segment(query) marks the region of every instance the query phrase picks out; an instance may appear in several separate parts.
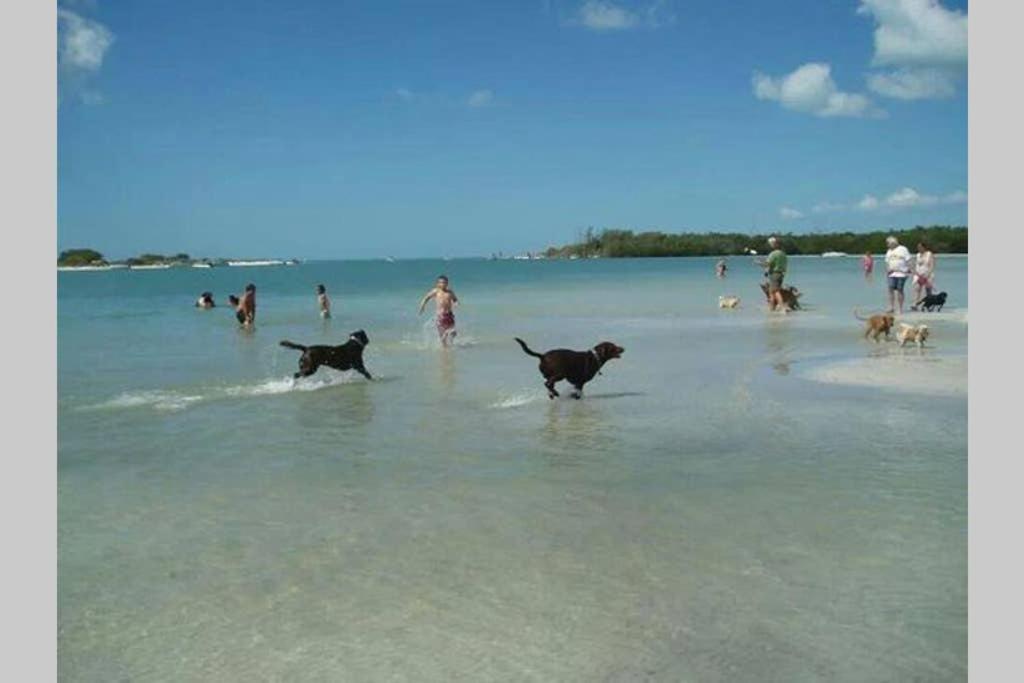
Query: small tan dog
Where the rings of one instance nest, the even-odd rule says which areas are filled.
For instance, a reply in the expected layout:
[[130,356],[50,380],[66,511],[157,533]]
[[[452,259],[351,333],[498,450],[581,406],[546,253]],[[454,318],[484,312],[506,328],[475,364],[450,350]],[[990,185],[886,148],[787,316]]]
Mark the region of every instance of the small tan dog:
[[719,307],[724,309],[725,308],[734,309],[738,307],[740,302],[740,298],[736,296],[719,296]]
[[929,329],[927,325],[923,324],[917,325],[901,324],[897,334],[897,339],[902,347],[909,343],[916,343],[922,349],[929,335]]
[[867,322],[864,337],[872,336],[876,344],[879,340],[879,337],[884,334],[886,340],[890,339],[891,330],[895,322],[895,316],[890,313],[876,314],[869,317],[862,317],[855,308],[854,315],[858,320]]

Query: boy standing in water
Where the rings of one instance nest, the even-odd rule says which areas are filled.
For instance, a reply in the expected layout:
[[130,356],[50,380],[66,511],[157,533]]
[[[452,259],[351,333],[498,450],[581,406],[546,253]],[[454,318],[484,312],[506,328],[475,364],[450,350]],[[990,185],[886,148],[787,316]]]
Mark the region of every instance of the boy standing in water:
[[254,327],[256,308],[255,289],[255,284],[249,283],[246,287],[239,304],[238,309],[244,316],[244,320],[243,325],[247,327]]
[[419,308],[419,315],[423,312],[425,305],[432,297],[436,301],[436,326],[443,346],[450,346],[451,340],[456,334],[453,308],[459,301],[453,290],[449,289],[449,283],[446,275],[439,275],[435,285],[422,299]]
[[330,301],[326,293],[325,285],[319,284],[316,288],[317,297],[321,318],[328,319],[331,317],[330,308]]

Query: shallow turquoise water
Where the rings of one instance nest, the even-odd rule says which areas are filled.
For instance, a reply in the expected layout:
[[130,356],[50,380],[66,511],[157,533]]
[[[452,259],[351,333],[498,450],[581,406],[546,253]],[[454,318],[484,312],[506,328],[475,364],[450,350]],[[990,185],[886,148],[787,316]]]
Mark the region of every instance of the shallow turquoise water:
[[[59,587],[59,667],[62,680],[575,680],[810,681],[962,680],[966,678],[966,398],[839,386],[808,381],[801,370],[834,360],[904,356],[924,373],[966,353],[967,259],[941,258],[938,285],[951,295],[925,353],[862,341],[851,307],[877,308],[883,303],[883,280],[864,281],[856,259],[793,259],[790,280],[804,291],[807,310],[788,316],[766,314],[757,285],[761,273],[745,259],[733,259],[725,282],[713,277],[713,260],[476,261],[324,262],[290,267],[58,273]],[[605,338],[627,348],[585,389],[586,399],[547,401],[535,363],[511,339],[520,335],[535,348],[587,348]],[[339,343],[360,327],[371,336],[365,359],[377,383],[326,370],[310,380],[291,381],[298,355],[276,342]],[[460,345],[439,351],[428,316],[416,317],[417,300],[442,270],[464,303],[457,311]],[[257,329],[241,333],[228,310],[196,311],[194,297],[208,288],[220,302],[252,280],[258,287]],[[313,285],[326,283],[336,311],[332,321],[317,318]],[[719,294],[739,294],[744,302],[736,312],[717,309]]]

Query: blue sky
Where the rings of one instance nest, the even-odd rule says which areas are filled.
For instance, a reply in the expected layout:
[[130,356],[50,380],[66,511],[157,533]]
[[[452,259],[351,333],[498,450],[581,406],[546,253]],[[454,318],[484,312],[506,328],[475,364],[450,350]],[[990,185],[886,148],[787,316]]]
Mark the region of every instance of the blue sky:
[[931,0],[804,0],[781,3],[656,0],[381,2],[248,2],[66,0],[58,11],[58,247],[91,246],[115,258],[152,250],[210,256],[336,258],[488,255],[533,250],[570,241],[588,226],[677,231],[868,229],[930,223],[967,224],[966,4]]

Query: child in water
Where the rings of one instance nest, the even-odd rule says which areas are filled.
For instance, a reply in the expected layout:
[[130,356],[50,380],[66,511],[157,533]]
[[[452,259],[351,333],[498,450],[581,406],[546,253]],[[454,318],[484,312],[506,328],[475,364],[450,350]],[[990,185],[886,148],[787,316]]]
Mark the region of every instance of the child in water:
[[436,303],[436,327],[443,346],[450,346],[452,338],[456,335],[453,307],[460,302],[453,290],[449,289],[449,282],[447,276],[440,274],[435,285],[422,299],[419,309],[421,315],[427,302],[433,298]]
[[866,278],[872,274],[874,261],[873,255],[869,252],[864,254],[862,261],[862,265]]
[[232,294],[228,296],[229,304],[235,309],[235,316],[240,325],[245,325],[246,321],[246,316],[241,307],[239,298],[236,295]]
[[321,318],[328,319],[331,317],[330,306],[330,301],[326,293],[326,287],[322,284],[318,284],[316,288],[317,299]]

